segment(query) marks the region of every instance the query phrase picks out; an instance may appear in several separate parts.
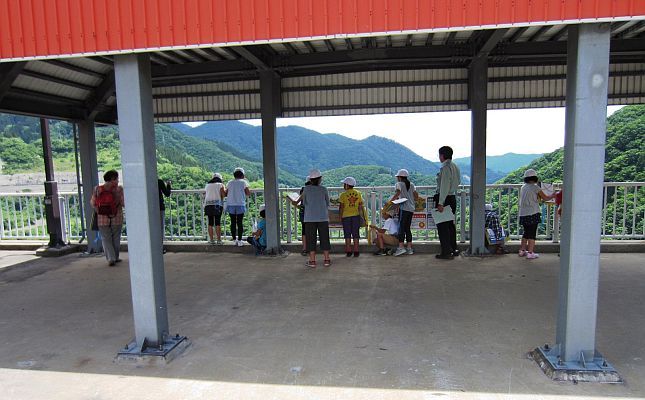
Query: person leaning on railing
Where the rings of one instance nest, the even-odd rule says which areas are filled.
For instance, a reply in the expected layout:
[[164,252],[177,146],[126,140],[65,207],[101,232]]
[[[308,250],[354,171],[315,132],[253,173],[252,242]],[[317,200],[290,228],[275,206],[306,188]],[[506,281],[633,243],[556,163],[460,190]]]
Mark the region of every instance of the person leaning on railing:
[[540,256],[534,251],[538,225],[541,221],[541,217],[539,199],[545,201],[554,198],[556,194],[550,195],[545,194],[537,184],[539,180],[535,169],[527,169],[524,174],[524,180],[525,184],[520,188],[519,211],[520,224],[523,226],[523,233],[521,241],[521,247],[518,254],[521,257],[526,257],[528,259],[535,259]]

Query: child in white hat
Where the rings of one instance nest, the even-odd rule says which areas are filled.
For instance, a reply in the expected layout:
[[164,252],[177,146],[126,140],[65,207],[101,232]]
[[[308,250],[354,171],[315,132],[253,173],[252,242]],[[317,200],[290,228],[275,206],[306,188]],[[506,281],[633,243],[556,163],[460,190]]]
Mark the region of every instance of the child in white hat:
[[525,184],[520,188],[519,213],[520,223],[523,227],[523,233],[521,241],[521,247],[518,256],[530,259],[536,259],[540,255],[534,252],[536,238],[538,226],[541,221],[541,216],[539,202],[539,198],[545,201],[551,199],[556,195],[546,195],[537,184],[539,180],[535,169],[527,169],[524,174],[524,180]]
[[[343,183],[345,191],[339,195],[339,213],[342,221],[345,243],[345,251],[347,257],[357,257],[360,255],[359,250],[359,240],[360,236],[359,232],[361,224],[360,217],[363,213],[363,200],[362,195],[358,190],[354,189],[356,182],[355,178],[351,177],[347,177],[340,182]],[[350,244],[353,238],[353,250]]]

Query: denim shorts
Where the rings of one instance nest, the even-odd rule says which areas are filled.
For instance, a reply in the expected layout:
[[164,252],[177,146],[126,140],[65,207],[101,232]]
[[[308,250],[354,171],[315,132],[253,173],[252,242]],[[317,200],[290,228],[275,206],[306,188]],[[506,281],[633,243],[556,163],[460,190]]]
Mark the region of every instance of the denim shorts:
[[246,212],[245,206],[236,206],[228,205],[226,211],[230,214],[236,215],[243,214]]

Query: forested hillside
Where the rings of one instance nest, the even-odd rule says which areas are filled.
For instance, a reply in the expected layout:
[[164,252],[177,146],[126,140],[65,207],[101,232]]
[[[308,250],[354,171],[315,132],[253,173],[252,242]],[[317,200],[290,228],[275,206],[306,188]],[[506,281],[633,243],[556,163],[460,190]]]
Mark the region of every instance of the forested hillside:
[[[234,168],[243,166],[253,187],[262,187],[262,164],[225,145],[210,141],[188,136],[169,126],[159,123],[155,127],[157,147],[157,158],[159,175],[166,179],[173,179],[176,188],[192,189],[202,187],[214,172],[221,172],[228,180],[232,175]],[[6,174],[20,172],[40,171],[43,167],[39,120],[35,118],[0,114],[0,160],[2,160],[2,173]],[[50,121],[50,130],[56,171],[74,171],[74,149],[72,125],[61,121]],[[100,127],[96,132],[97,160],[100,171],[121,168],[118,126]],[[285,171],[280,171],[279,181],[287,187],[301,184],[301,179]]]
[[[611,115],[607,120],[607,132],[605,156],[605,182],[645,181],[645,105],[631,105],[623,108]],[[526,168],[532,168],[536,170],[541,180],[545,182],[562,182],[563,178],[564,156],[564,149],[560,148],[535,160],[526,167],[515,170],[502,180],[503,183],[522,183],[522,174]]]
[[[371,165],[373,166],[351,166],[334,169],[323,172],[323,178],[325,186],[342,186],[341,182],[345,177],[350,176],[354,177],[357,181],[357,186],[394,186],[396,179],[394,176],[397,170],[392,170],[384,167]],[[425,175],[414,172],[410,175],[411,182],[418,186],[423,186],[434,185],[436,182],[436,176]]]
[[[280,167],[296,175],[305,176],[310,169],[315,168],[327,170],[353,165],[376,165],[395,170],[403,168],[426,175],[435,176],[438,170],[438,165],[417,155],[414,151],[391,140],[382,137],[372,136],[362,140],[356,140],[337,134],[324,134],[296,126],[278,127],[278,160]],[[208,122],[192,129],[183,124],[179,129],[192,136],[203,138],[227,144],[253,159],[261,159],[261,128],[235,121]]]

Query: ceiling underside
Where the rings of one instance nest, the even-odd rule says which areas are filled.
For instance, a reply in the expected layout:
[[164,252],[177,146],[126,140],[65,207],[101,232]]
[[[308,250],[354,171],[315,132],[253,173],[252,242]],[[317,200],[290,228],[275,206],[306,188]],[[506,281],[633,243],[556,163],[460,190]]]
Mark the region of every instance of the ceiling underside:
[[[473,57],[484,52],[489,53],[489,74],[488,95],[489,109],[556,107],[565,105],[567,25],[546,25],[504,29],[345,38],[212,48],[197,48],[150,52],[155,121],[167,122],[260,118],[259,70],[274,70],[281,78],[283,117],[468,110],[468,67]],[[113,56],[99,56],[0,64],[0,111],[73,120],[92,118],[101,123],[113,123],[117,121]],[[612,22],[609,93],[608,104],[645,103],[645,20]]]

